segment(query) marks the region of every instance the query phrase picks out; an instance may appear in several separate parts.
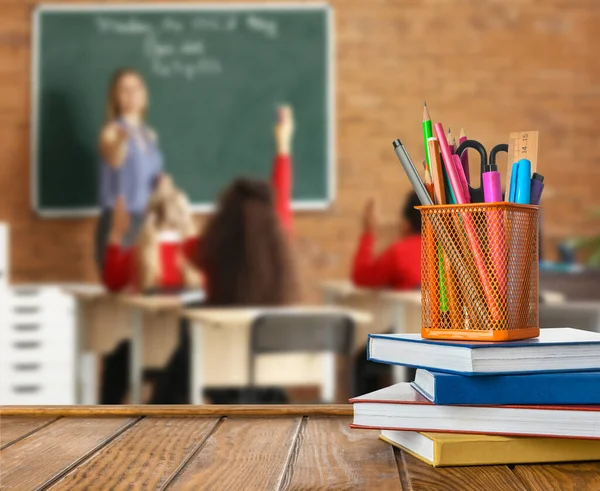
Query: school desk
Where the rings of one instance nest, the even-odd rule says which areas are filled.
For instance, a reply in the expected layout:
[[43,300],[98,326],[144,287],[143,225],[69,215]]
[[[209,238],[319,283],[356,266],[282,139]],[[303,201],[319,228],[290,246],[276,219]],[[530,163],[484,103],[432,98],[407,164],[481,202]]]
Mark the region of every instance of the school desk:
[[[215,355],[215,343],[206,343],[208,336],[224,336],[228,328],[248,340],[250,324],[260,316],[272,313],[284,313],[291,316],[296,313],[311,314],[341,313],[349,315],[357,325],[368,323],[372,320],[371,315],[365,312],[332,306],[296,306],[282,308],[208,308],[184,310],[182,315],[188,318],[192,324],[191,334],[192,354],[191,401],[195,404],[201,404],[203,390],[206,385],[205,376],[204,360],[210,350]],[[335,355],[327,353],[318,355],[322,361],[322,400],[329,402],[333,401],[335,396]],[[232,351],[232,345],[220,344],[223,351],[220,355],[222,370],[227,371],[228,365],[244,363],[247,368],[248,341],[245,341],[243,350],[238,350],[235,355]],[[275,374],[280,376],[286,372],[285,368],[280,367]]]
[[[358,346],[364,346],[366,342],[368,333],[382,333],[391,331],[397,333],[419,333],[421,324],[421,294],[419,290],[413,291],[399,291],[387,289],[380,289],[360,288],[353,285],[350,281],[344,280],[327,281],[320,284],[324,302],[331,305],[354,307],[364,309],[372,312],[374,316],[373,322],[366,331],[360,330],[357,339]],[[408,381],[405,367],[393,366],[394,382]]]
[[[99,285],[76,285],[64,289],[77,300],[78,348],[78,374],[83,370],[83,354],[87,349],[102,355],[111,351],[120,340],[131,339],[131,360],[130,367],[131,401],[141,403],[141,397],[144,361],[151,360],[151,367],[162,367],[177,344],[177,320],[181,302],[178,296],[160,295],[152,296],[117,294],[111,294]],[[96,394],[91,394],[84,385],[92,383],[93,376],[85,380],[80,377],[78,402],[97,402]]]
[[5,407],[0,410],[0,470],[3,490],[48,489],[54,490],[97,489],[120,491],[128,489],[209,490],[318,490],[445,491],[533,491],[560,490],[595,491],[600,489],[600,462],[570,463],[534,465],[434,468],[378,439],[376,431],[350,430],[352,407],[348,405],[275,406],[133,406]]
[[[130,367],[131,399],[134,404],[141,401],[143,368],[151,363],[154,367],[158,358],[163,366],[175,348],[178,340],[178,322],[181,306],[179,296],[112,295],[100,287],[93,288],[87,285],[65,289],[77,299],[79,340],[78,347],[78,373],[81,373],[81,355],[86,348],[103,353],[112,350],[118,341],[124,339],[131,339],[132,353]],[[200,312],[201,321],[206,320],[206,329],[202,329],[197,337],[206,349],[193,352],[202,353],[193,358],[199,372],[202,367],[201,386],[238,386],[246,383],[248,364],[249,323],[266,309],[196,309],[191,312]],[[257,378],[262,382],[292,386],[300,383],[317,384],[322,380],[328,381],[325,392],[328,398],[334,392],[335,382],[334,357],[326,355],[292,353],[260,358],[257,365]],[[95,393],[85,399],[82,395],[93,392],[83,385],[91,381],[80,379],[78,403],[97,403]],[[371,315],[354,312],[353,316],[358,324],[369,322]],[[321,312],[332,307],[315,308]],[[91,313],[95,308],[96,318]],[[228,362],[223,363],[224,356]]]

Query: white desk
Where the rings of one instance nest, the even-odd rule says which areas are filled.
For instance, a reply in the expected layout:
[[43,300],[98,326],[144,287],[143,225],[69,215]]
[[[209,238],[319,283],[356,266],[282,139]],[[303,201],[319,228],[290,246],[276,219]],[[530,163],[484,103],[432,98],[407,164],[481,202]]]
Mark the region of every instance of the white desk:
[[183,303],[179,295],[117,295],[115,297],[118,302],[130,308],[132,317],[131,322],[132,337],[131,344],[130,381],[130,398],[132,404],[142,404],[142,398],[143,370],[144,366],[143,357],[144,333],[144,326],[143,317],[144,313],[156,314],[167,313],[177,315],[181,310]]
[[[126,307],[130,312],[125,324],[125,329],[117,328],[118,333],[125,334],[131,338],[131,360],[129,373],[131,390],[131,402],[135,404],[141,403],[144,360],[145,330],[149,328],[148,322],[144,323],[144,315],[156,316],[164,314],[177,318],[182,314],[182,301],[179,296],[165,295],[144,296],[143,295],[108,294],[102,287],[86,285],[85,287],[71,287],[64,289],[77,300],[78,310],[78,353],[81,354],[86,343],[86,337],[89,330],[84,313],[85,307],[103,301],[113,308]],[[193,309],[186,311],[186,316],[197,321],[193,323],[202,325],[202,329],[192,328],[193,349],[192,363],[196,374],[192,379],[199,390],[206,386],[206,377],[203,371],[203,362],[207,355],[212,359],[211,367],[218,366],[219,360],[212,356],[214,351],[224,352],[223,342],[232,331],[224,328],[231,326],[237,333],[240,327],[246,329],[245,335],[249,324],[261,314],[276,309],[255,309]],[[316,375],[325,371],[323,378],[327,381],[323,391],[325,400],[332,400],[335,388],[335,357],[328,355],[318,355],[323,357],[322,368]],[[368,323],[371,319],[370,314],[346,309],[327,307],[297,307],[284,309],[285,311],[350,313],[356,323]],[[247,365],[236,362],[234,369],[222,377],[211,370],[210,376],[211,382],[220,385],[227,385],[235,381],[242,382]],[[299,364],[306,367],[306,356],[303,360],[289,354],[290,362],[286,369],[297,372]],[[82,398],[83,388],[80,380],[78,402],[93,403],[98,401]],[[246,349],[241,336],[237,336],[237,354]],[[177,333],[177,323],[173,322],[165,329],[173,334]],[[211,342],[205,343],[207,338],[205,328],[212,328],[208,337]],[[78,362],[80,371],[82,356],[78,356]],[[156,337],[158,333],[154,332],[152,337]]]
[[87,339],[87,328],[85,310],[86,305],[96,302],[107,295],[106,291],[101,285],[93,284],[82,284],[80,285],[71,285],[63,287],[63,291],[73,297],[76,303],[76,334],[77,338],[76,345],[76,361],[75,361],[77,381],[76,384],[77,390],[76,400],[78,404],[97,404],[97,394],[94,385],[91,391],[86,390],[84,375],[85,370],[83,356]]
[[[118,294],[112,294],[108,292],[100,285],[78,285],[68,287],[63,290],[75,298],[77,302],[78,363],[78,373],[82,372],[82,354],[85,346],[88,333],[88,327],[86,323],[85,307],[102,300],[112,302],[115,308],[121,305],[127,307],[130,312],[130,322],[126,323],[124,332],[131,338],[131,360],[129,374],[131,390],[130,398],[133,404],[140,404],[142,400],[144,330],[143,317],[145,313],[153,314],[166,313],[177,315],[182,305],[182,299],[176,295],[155,295],[151,296]],[[89,397],[84,400],[84,393],[83,380],[80,380],[78,385],[79,389],[78,403],[97,403],[97,401],[90,401]]]
[[[325,303],[332,305],[338,305],[355,306],[355,302],[360,302],[362,308],[371,308],[375,318],[373,327],[376,332],[386,332],[391,328],[394,333],[420,333],[421,323],[421,291],[398,291],[386,289],[370,289],[357,287],[347,280],[329,281],[320,284]],[[408,381],[405,367],[393,365],[394,381],[399,382]],[[366,336],[361,341],[361,346],[367,341]],[[366,302],[370,307],[363,307]]]
[[[205,378],[202,355],[208,347],[204,344],[205,330],[212,327],[217,328],[221,326],[231,325],[247,327],[260,316],[269,313],[283,313],[291,315],[295,313],[308,314],[336,314],[343,313],[349,315],[357,323],[367,323],[371,321],[371,315],[364,312],[328,306],[309,307],[300,306],[296,307],[274,308],[193,309],[185,310],[182,314],[192,322],[191,334],[192,346],[191,400],[195,404],[201,404],[205,383]],[[335,395],[335,356],[331,354],[323,354],[323,376],[324,382],[322,392],[322,399],[326,402],[333,402]]]

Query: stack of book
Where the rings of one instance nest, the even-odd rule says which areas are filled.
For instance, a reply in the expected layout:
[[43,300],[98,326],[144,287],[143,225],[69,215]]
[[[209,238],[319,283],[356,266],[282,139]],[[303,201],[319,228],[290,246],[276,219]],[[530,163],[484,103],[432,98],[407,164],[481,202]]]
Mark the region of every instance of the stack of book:
[[349,400],[354,406],[353,428],[381,430],[380,438],[435,466],[448,466],[531,463],[592,460],[600,460],[600,333],[565,328],[542,329],[539,338],[520,341],[500,342],[475,342],[425,340],[416,334],[369,335],[368,358],[373,361],[387,364],[417,367],[415,382],[398,384]]

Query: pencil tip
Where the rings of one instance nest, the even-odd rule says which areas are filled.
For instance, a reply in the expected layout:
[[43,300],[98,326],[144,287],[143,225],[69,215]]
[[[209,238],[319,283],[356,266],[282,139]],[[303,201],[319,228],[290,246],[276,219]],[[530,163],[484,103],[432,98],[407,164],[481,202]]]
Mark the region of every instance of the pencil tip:
[[425,100],[424,102],[424,106],[427,107],[427,104]]

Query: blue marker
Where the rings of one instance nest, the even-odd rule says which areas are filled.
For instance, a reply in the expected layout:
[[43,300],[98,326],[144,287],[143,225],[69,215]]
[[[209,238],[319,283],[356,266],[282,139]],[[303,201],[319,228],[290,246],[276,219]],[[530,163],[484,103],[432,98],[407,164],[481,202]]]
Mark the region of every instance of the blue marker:
[[508,201],[520,204],[530,204],[531,176],[531,162],[526,159],[520,159],[512,168],[510,189],[509,192],[509,199]]

